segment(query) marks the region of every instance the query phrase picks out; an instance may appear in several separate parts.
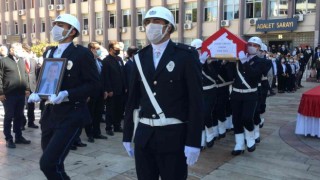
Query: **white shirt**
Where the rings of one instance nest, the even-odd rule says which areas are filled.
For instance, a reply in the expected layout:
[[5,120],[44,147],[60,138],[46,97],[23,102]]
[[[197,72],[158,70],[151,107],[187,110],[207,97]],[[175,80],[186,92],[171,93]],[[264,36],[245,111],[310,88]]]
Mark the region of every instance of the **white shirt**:
[[170,39],[168,39],[168,40],[160,44],[154,45],[156,44],[151,44],[153,49],[153,58],[155,69],[156,69],[163,54],[163,53],[165,50],[167,46]]
[[72,42],[68,42],[68,43],[59,44],[57,49],[55,51],[53,55],[53,58],[61,58],[62,55],[65,50]]

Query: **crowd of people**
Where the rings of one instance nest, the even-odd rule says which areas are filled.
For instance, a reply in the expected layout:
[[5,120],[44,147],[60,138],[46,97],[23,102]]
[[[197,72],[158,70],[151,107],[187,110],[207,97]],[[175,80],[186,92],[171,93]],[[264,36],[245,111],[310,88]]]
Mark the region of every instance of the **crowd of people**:
[[[147,12],[143,22],[146,27],[146,35],[151,44],[140,50],[133,46],[127,48],[125,61],[119,56],[121,48],[118,42],[112,42],[107,45],[108,55],[102,55],[102,46],[96,42],[91,42],[85,47],[73,44],[73,39],[80,35],[80,24],[77,18],[68,14],[59,15],[53,23],[52,34],[53,40],[59,43],[58,46],[43,48],[43,57],[37,58],[27,44],[13,43],[8,47],[0,45],[0,99],[3,103],[5,112],[4,123],[4,131],[7,148],[16,148],[16,144],[28,144],[32,143],[21,135],[27,124],[29,128],[37,128],[34,115],[35,103],[40,103],[41,115],[41,145],[43,152],[40,161],[40,168],[48,179],[70,179],[64,168],[64,160],[70,151],[87,145],[80,137],[83,128],[88,142],[94,143],[96,139],[107,139],[115,133],[123,133],[123,145],[129,156],[135,156],[138,179],[158,179],[159,175],[163,179],[187,179],[187,166],[195,164],[202,149],[213,147],[215,141],[224,138],[228,129],[233,129],[235,136],[235,147],[230,154],[237,155],[243,154],[246,148],[249,152],[255,151],[255,144],[260,142],[260,130],[265,122],[262,115],[266,110],[266,99],[268,95],[275,95],[273,88],[277,87],[278,93],[293,92],[302,87],[301,80],[310,60],[311,67],[318,70],[317,81],[320,82],[320,45],[314,49],[308,46],[295,48],[291,51],[284,45],[267,47],[259,37],[251,37],[247,43],[248,56],[243,52],[239,54],[239,61],[216,60],[210,57],[207,52],[201,52],[202,40],[196,39],[190,45],[171,42],[170,35],[175,29],[175,23],[171,12],[163,7],[154,7]],[[37,87],[37,81],[50,78],[41,74],[45,58],[65,58],[67,62],[59,89],[48,88],[45,84]],[[101,131],[101,122],[105,122],[105,136]],[[28,109],[27,118],[24,114],[25,105]],[[15,141],[11,133],[12,121]],[[43,92],[49,96],[39,96]],[[137,118],[133,113],[138,111]],[[130,143],[134,141],[134,149]]]

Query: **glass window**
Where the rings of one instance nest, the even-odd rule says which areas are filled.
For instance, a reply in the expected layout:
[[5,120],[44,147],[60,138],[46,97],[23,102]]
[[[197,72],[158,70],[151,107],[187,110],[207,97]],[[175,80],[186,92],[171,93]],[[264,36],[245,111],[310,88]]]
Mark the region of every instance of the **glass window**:
[[59,4],[64,4],[64,0],[59,0],[58,3]]
[[122,11],[123,21],[123,27],[130,27],[131,25],[131,12],[128,8],[128,10],[124,10]]
[[208,1],[208,0],[204,2],[204,21],[207,22],[211,22],[217,19],[218,15],[218,0],[214,0]]
[[35,0],[31,0],[31,8],[35,8]]
[[45,20],[42,19],[41,22],[41,32],[45,32]]
[[17,5],[17,1],[15,0],[13,2],[14,10],[18,10]]
[[44,7],[45,2],[44,1],[46,0],[40,0],[39,8],[40,7]]
[[18,23],[16,22],[14,22],[15,34],[18,35],[19,33]]
[[9,11],[9,2],[8,1],[10,0],[6,0],[5,3],[5,11]]
[[96,29],[103,29],[102,13],[103,12],[98,12],[97,14],[96,12]]
[[114,12],[109,12],[109,24],[110,28],[115,28],[116,26],[116,13]]
[[0,36],[2,34],[1,23],[0,24]]
[[6,31],[7,35],[9,35],[11,34],[10,27],[10,26],[8,22],[5,22],[6,26],[6,29],[7,33]]
[[228,20],[237,19],[239,18],[239,0],[224,0],[224,20]]
[[168,8],[172,13],[174,17],[176,25],[177,24],[179,23],[179,8],[178,4],[174,4],[176,5],[169,5]]
[[71,3],[76,3],[76,0],[71,0]]
[[186,3],[185,10],[185,22],[197,22],[197,2],[194,2],[190,3]]
[[31,20],[32,24],[32,33],[35,33],[35,20],[33,19]]
[[262,12],[262,0],[246,0],[246,18],[261,18]]
[[27,24],[25,23],[23,23],[23,33],[27,33]]
[[88,30],[89,25],[88,16],[89,15],[83,15],[83,25],[84,29],[83,27],[84,30]]
[[137,39],[136,42],[136,47],[139,49],[141,49],[145,47],[146,43],[146,41],[141,39]]
[[288,0],[269,0],[268,12],[268,16],[271,17],[276,17],[287,16],[288,12]]
[[48,4],[54,4],[54,0],[48,0],[51,2]]
[[303,14],[312,13],[316,13],[316,0],[296,0],[295,8],[296,6],[295,13],[298,14]]
[[139,26],[143,26],[143,20],[145,13],[145,9],[143,8],[139,8],[141,9],[137,9],[137,25]]
[[124,52],[126,52],[126,51],[131,44],[131,41],[129,40],[123,40],[124,47],[123,48]]
[[24,0],[22,0],[22,9],[26,9],[26,1]]

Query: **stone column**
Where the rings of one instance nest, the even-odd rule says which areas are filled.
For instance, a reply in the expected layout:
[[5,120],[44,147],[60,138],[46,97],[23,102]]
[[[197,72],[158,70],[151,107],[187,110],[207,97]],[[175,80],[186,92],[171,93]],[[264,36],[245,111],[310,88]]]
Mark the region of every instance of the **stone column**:
[[35,31],[36,39],[39,39],[40,41],[40,36],[41,28],[42,24],[41,24],[42,22],[40,18],[39,10],[40,2],[39,0],[36,0],[34,1],[35,5],[34,3],[35,13]]
[[178,42],[183,43],[184,41],[184,32],[183,25],[185,21],[185,5],[184,0],[179,0],[179,23],[177,28],[178,30]]
[[103,31],[103,45],[106,49],[108,45],[109,44],[108,40],[108,36],[109,22],[109,14],[107,10],[107,5],[104,4],[102,10],[102,15]]
[[95,18],[96,20],[95,9],[95,5],[94,0],[88,0],[88,8],[89,16],[88,18],[89,22],[88,26],[89,25],[88,29],[89,31],[89,42],[94,41],[95,41],[95,32],[96,26],[95,27],[96,21]]
[[244,23],[245,9],[245,0],[240,0],[239,3],[239,28],[238,26],[239,30],[239,36],[243,38],[244,37],[243,28],[244,30],[244,25],[243,21]]
[[121,2],[120,0],[119,0],[117,1],[116,2],[116,28],[117,36],[116,40],[119,42],[122,41],[122,31],[121,33],[123,25],[122,22],[122,17]]
[[80,23],[80,30],[79,34],[80,33],[77,39],[78,39],[78,42],[76,43],[81,44],[82,44],[82,31],[84,28],[82,16],[81,9],[81,4],[82,0],[76,0],[77,16],[78,19]]
[[197,7],[197,38],[202,39],[202,33],[203,27],[202,25],[204,21],[203,15],[204,13],[203,9],[204,7],[204,1],[200,0],[199,2],[198,0]]

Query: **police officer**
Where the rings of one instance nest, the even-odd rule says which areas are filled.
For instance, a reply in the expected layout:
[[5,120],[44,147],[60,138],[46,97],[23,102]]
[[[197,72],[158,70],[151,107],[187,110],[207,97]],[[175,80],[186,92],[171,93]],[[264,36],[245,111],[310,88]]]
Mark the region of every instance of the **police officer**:
[[214,70],[212,60],[212,59],[207,58],[209,57],[207,52],[205,52],[201,54],[202,40],[198,39],[196,39],[191,42],[191,46],[195,47],[198,52],[199,56],[200,62],[202,65],[202,75],[204,106],[204,125],[202,133],[201,148],[203,149],[206,147],[211,147],[214,145],[214,141],[217,136],[218,138],[218,130],[217,126],[218,122],[216,121],[214,122],[211,115],[216,103],[216,93],[217,89],[216,82],[217,75]]
[[[174,32],[175,26],[173,15],[169,10],[163,7],[154,7],[147,12],[143,22],[146,27],[146,35],[151,44],[139,51],[134,59],[135,65],[132,71],[132,76],[129,91],[129,96],[125,113],[123,145],[130,156],[133,156],[133,150],[130,145],[132,140],[134,127],[133,120],[133,109],[140,107],[140,120],[135,133],[134,141],[135,145],[134,152],[138,179],[152,180],[160,178],[174,180],[187,179],[187,165],[193,165],[197,160],[200,153],[201,130],[203,126],[202,109],[203,104],[202,97],[201,69],[197,52],[192,47],[181,44],[173,43],[170,39],[170,34]],[[138,58],[141,63],[143,73],[147,82],[151,90],[147,93],[140,74],[137,68],[137,63]],[[155,108],[149,97],[154,97],[163,112],[156,113]]]
[[261,78],[258,83],[258,95],[259,97],[257,103],[257,107],[255,111],[254,120],[254,131],[255,141],[256,143],[260,143],[260,127],[262,128],[264,123],[264,119],[259,116],[264,113],[265,113],[266,107],[266,100],[269,88],[270,88],[267,75],[268,75],[269,71],[272,71],[272,61],[266,58],[267,47],[266,45],[262,43],[262,46],[260,50],[257,55],[260,59],[261,60],[261,64],[264,70],[262,74]]
[[244,52],[240,52],[239,55],[240,61],[236,62],[229,70],[230,75],[234,80],[231,96],[232,113],[236,144],[233,151],[232,150],[232,155],[239,155],[244,152],[245,148],[245,143],[244,139],[246,139],[247,150],[252,153],[255,149],[254,126],[253,120],[255,111],[257,104],[258,96],[257,89],[258,83],[261,77],[261,68],[262,70],[261,59],[257,55],[257,54],[261,47],[262,42],[260,38],[256,37],[253,37],[248,40],[247,46],[248,56],[244,55]]
[[[41,146],[43,150],[43,154],[40,160],[40,168],[48,179],[71,179],[66,173],[64,167],[64,161],[69,151],[71,145],[83,126],[90,123],[90,114],[86,102],[87,99],[95,89],[99,87],[99,77],[98,72],[93,55],[87,48],[77,45],[76,47],[73,43],[73,39],[79,35],[80,30],[80,24],[77,18],[69,14],[59,15],[54,21],[51,33],[54,41],[59,42],[58,46],[50,49],[44,53],[44,57],[55,58],[67,58],[67,65],[61,84],[60,92],[56,96],[55,94],[51,95],[47,101],[41,120],[41,128],[42,132],[41,139]],[[35,102],[40,101],[38,94],[32,94],[28,101]]]

